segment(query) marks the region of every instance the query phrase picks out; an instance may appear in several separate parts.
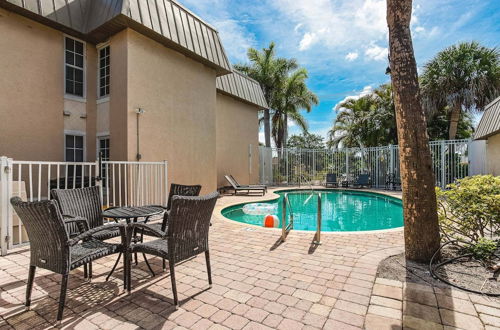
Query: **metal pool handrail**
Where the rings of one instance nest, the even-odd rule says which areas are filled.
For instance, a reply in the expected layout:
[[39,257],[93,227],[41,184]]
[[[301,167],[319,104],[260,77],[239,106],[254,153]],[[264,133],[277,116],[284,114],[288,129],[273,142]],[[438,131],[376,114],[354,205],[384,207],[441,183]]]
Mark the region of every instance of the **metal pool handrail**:
[[[291,206],[290,202],[288,198],[288,193],[285,193],[283,201],[282,222],[281,220],[282,226],[282,231],[281,242],[285,242],[287,234],[292,228],[293,230],[293,221],[294,223],[293,214],[293,210]],[[287,204],[290,209],[290,222],[287,226]]]
[[317,218],[317,229],[313,243],[316,245],[320,245],[321,243],[321,233],[322,213],[322,208],[321,203],[322,197],[320,192],[318,195],[318,199]]

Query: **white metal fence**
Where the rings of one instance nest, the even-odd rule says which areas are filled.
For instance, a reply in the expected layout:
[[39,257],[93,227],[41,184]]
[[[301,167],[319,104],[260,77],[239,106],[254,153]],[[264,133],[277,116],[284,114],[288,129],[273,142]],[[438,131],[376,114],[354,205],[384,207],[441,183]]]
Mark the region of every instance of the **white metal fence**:
[[[353,182],[359,174],[369,174],[374,187],[385,187],[391,182],[398,182],[400,177],[399,160],[399,152],[397,144],[388,146],[368,148],[346,148],[334,150],[320,149],[315,150],[309,149],[270,148],[260,147],[260,183],[279,185],[322,184],[325,180],[327,172],[337,174],[337,180]],[[448,184],[469,175],[469,168],[471,161],[475,164],[484,162],[484,159],[473,159],[469,157],[471,146],[471,140],[451,140],[447,141],[430,141],[430,146],[433,162],[433,168],[436,179],[436,185],[443,188]]]
[[19,244],[26,243],[28,239],[22,224],[14,213],[9,201],[11,197],[18,196],[25,200],[32,201],[49,199],[51,189],[66,189],[99,186],[101,191],[101,198],[104,207],[115,206],[128,206],[154,204],[166,205],[168,197],[167,172],[167,162],[136,162],[120,161],[86,162],[56,162],[34,161],[18,161],[5,157],[0,157],[0,236],[1,254],[5,255],[9,249]]

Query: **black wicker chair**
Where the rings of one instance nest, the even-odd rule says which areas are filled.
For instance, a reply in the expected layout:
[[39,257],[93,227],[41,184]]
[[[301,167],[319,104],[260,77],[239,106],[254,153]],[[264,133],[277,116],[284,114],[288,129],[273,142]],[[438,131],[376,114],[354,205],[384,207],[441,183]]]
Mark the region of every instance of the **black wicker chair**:
[[[102,216],[102,203],[101,201],[99,187],[94,186],[90,187],[73,189],[55,189],[51,190],[51,197],[56,200],[60,208],[62,214],[66,217],[82,217],[87,219],[90,229],[104,225],[104,220]],[[105,230],[95,235],[95,239],[104,240],[120,236],[118,229],[109,228],[109,230]],[[79,228],[72,223],[67,226],[70,236],[74,236],[81,233],[81,228]]]
[[[184,185],[172,183],[170,186],[168,199],[165,213],[164,213],[162,223],[154,223],[149,225],[155,230],[165,232],[168,224],[169,211],[170,211],[172,199],[173,196],[199,196],[202,186],[200,185]],[[141,242],[142,240],[142,235],[148,235],[148,232],[141,231]],[[165,259],[163,260],[162,267],[164,271],[166,267]]]
[[[70,219],[74,217],[81,217],[86,219],[90,229],[102,226],[104,225],[104,220],[102,216],[102,205],[100,195],[99,187],[94,186],[90,187],[71,189],[51,189],[51,197],[57,202],[64,219]],[[104,240],[120,236],[119,229],[110,227],[106,230],[102,230],[94,235],[95,239]],[[84,228],[74,223],[65,220],[67,230],[70,236],[73,237],[83,233]],[[84,265],[84,277],[92,280],[92,264],[90,263],[87,270],[87,264]]]
[[[10,202],[26,229],[30,243],[30,264],[26,294],[26,306],[28,310],[31,303],[31,294],[36,267],[46,269],[62,275],[57,322],[62,319],[68,282],[69,272],[74,269],[95,260],[124,250],[123,244],[112,244],[95,239],[94,235],[112,228],[120,232],[122,238],[122,242],[126,242],[125,225],[113,224],[88,230],[76,237],[70,238],[66,229],[66,224],[70,221],[88,228],[85,218],[74,218],[70,220],[64,220],[62,214],[54,201],[24,202],[18,197],[13,197]],[[128,272],[124,271],[124,283]]]
[[127,239],[129,243],[132,238],[134,229],[140,229],[159,238],[151,241],[129,245],[126,255],[126,268],[129,273],[127,276],[127,288],[129,292],[131,291],[130,272],[130,266],[132,253],[140,252],[154,255],[169,260],[170,274],[174,299],[174,305],[178,308],[178,300],[175,277],[175,264],[202,253],[205,253],[209,285],[212,285],[208,240],[208,236],[210,225],[210,221],[215,204],[219,194],[215,192],[208,195],[199,197],[175,196],[172,197],[170,213],[166,232],[160,231],[149,225],[141,223],[130,224],[127,231]]
[[170,210],[171,206],[172,198],[174,196],[199,196],[201,189],[201,185],[184,185],[172,183],[170,186],[168,199],[166,209],[162,223],[154,223],[149,225],[157,230],[165,231],[167,227],[168,221],[168,214]]

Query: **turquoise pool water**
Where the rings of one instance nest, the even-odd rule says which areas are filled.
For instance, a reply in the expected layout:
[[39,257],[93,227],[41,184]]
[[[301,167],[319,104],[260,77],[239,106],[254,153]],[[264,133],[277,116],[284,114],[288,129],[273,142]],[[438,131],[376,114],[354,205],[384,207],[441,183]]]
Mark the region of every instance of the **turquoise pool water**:
[[[228,207],[222,210],[222,215],[234,221],[256,225],[263,226],[265,214],[275,214],[278,218],[281,226],[283,196],[287,192],[293,214],[295,230],[315,231],[317,226],[317,217],[318,191],[322,197],[322,231],[340,232],[345,231],[363,231],[395,228],[403,226],[403,213],[401,200],[392,197],[374,193],[343,190],[316,190],[311,198],[311,191],[290,190],[278,192],[280,196],[278,200],[266,202],[247,203]],[[291,209],[287,207],[288,217]]]

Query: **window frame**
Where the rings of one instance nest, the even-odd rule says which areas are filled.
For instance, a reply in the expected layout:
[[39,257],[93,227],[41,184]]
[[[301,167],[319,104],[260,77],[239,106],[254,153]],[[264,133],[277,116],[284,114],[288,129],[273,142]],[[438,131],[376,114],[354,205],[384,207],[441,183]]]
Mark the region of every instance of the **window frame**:
[[[81,136],[83,140],[83,153],[82,162],[86,162],[86,153],[87,149],[86,142],[86,134],[85,132],[64,130],[64,145],[63,143],[64,151],[64,160],[65,162],[76,163],[81,163],[77,161],[69,161],[67,160],[66,151],[67,150],[66,139],[67,136]],[[73,150],[75,149],[74,147]]]
[[[66,34],[63,34],[63,71],[64,93],[64,97],[68,99],[72,99],[80,101],[86,101],[87,89],[87,73],[86,75],[87,67],[87,43],[82,40]],[[82,96],[71,94],[66,92],[66,68],[67,66],[71,67],[75,69],[83,70],[83,77]],[[77,41],[83,44],[83,68],[78,67],[78,66],[66,63],[66,44],[67,38],[72,40]]]
[[[108,153],[110,150],[110,137],[109,133],[104,133],[106,134],[99,135],[97,136],[96,143],[96,159],[99,159],[99,154],[101,150],[100,145],[101,140],[108,140]],[[111,159],[107,159],[108,162]],[[104,158],[103,160],[105,160]]]
[[108,48],[108,54],[109,62],[111,59],[111,49],[109,41],[104,43],[97,46],[97,71],[96,75],[97,83],[97,99],[101,101],[102,102],[108,101],[110,96],[111,76],[111,63],[110,61],[108,65],[109,69],[109,76],[108,74],[109,79],[108,86],[109,90],[108,94],[104,95],[101,95],[100,90],[101,90],[100,79],[100,68],[101,70],[100,63],[100,51],[103,49]]

